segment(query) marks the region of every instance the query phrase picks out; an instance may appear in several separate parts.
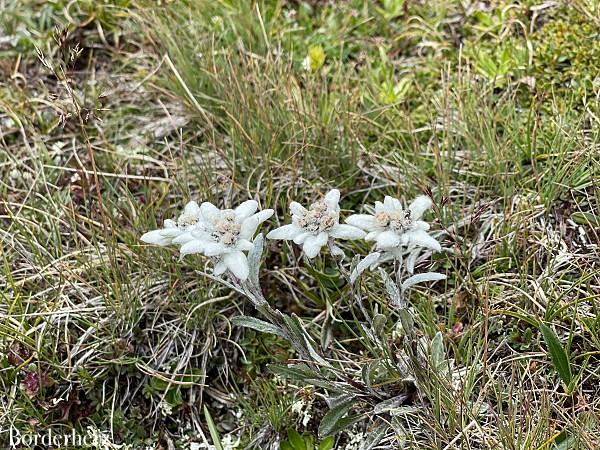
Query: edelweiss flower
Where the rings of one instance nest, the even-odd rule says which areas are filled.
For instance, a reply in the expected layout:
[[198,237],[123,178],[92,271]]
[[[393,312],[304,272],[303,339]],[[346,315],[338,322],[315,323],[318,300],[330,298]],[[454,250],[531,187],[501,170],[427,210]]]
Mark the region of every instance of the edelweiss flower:
[[244,252],[253,248],[251,240],[259,225],[273,215],[273,210],[269,209],[256,213],[259,204],[253,200],[247,200],[234,209],[227,209],[221,210],[209,202],[202,203],[199,207],[195,202],[191,202],[187,205],[183,215],[176,221],[165,221],[165,228],[144,234],[141,239],[145,242],[161,245],[167,245],[172,244],[181,245],[180,252],[182,257],[189,254],[201,253],[206,256],[214,258],[216,264],[214,270],[215,275],[220,275],[228,270],[240,280],[247,280],[249,269],[247,258]]
[[200,206],[201,221],[184,237],[180,237],[180,241],[186,240],[181,247],[181,255],[201,253],[206,256],[215,258],[215,262],[214,275],[220,275],[228,270],[242,281],[248,277],[249,269],[247,258],[244,252],[252,249],[253,245],[251,240],[259,225],[272,216],[274,210],[268,209],[256,213],[259,204],[252,199],[241,204],[236,208],[221,210],[207,201]]
[[200,208],[195,201],[190,201],[186,205],[182,214],[176,219],[166,219],[162,229],[154,230],[146,233],[140,238],[143,242],[163,246],[174,244],[174,240],[187,233],[199,223],[200,219]]
[[353,215],[345,219],[347,223],[368,232],[365,238],[366,241],[376,241],[376,250],[383,250],[399,257],[403,251],[402,247],[426,247],[436,251],[442,250],[440,244],[428,234],[429,224],[420,220],[424,212],[432,206],[432,200],[426,196],[419,196],[409,205],[408,209],[404,210],[400,201],[387,195],[383,203],[375,202],[375,215],[361,214]]
[[362,239],[367,233],[351,225],[339,224],[339,215],[340,209],[339,204],[340,192],[335,188],[326,194],[324,199],[313,204],[307,209],[296,202],[290,203],[290,210],[292,214],[292,223],[273,230],[267,234],[267,238],[281,240],[293,240],[296,244],[301,245],[306,256],[311,259],[318,255],[322,247],[326,245],[331,238],[346,239]]

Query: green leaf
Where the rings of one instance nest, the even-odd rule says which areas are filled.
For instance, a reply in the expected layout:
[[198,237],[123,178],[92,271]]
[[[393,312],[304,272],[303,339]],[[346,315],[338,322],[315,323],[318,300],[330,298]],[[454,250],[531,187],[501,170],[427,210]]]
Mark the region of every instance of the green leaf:
[[373,331],[378,335],[382,334],[384,331],[387,320],[387,316],[382,314],[376,314],[373,318]]
[[270,364],[266,367],[272,372],[286,378],[298,381],[303,381],[310,378],[318,376],[314,371],[305,364],[299,364],[287,366]]
[[204,411],[205,419],[207,423],[212,440],[216,450],[224,450],[222,445],[218,431],[214,422],[206,406],[204,406]]
[[582,225],[588,225],[596,227],[600,227],[600,216],[597,216],[590,212],[576,212],[571,215],[571,219],[576,223]]
[[358,414],[353,416],[344,417],[338,420],[333,426],[329,432],[329,436],[333,436],[338,433],[347,429],[348,429],[358,422],[365,419],[365,414]]
[[407,336],[414,338],[416,334],[415,329],[414,321],[412,315],[408,309],[402,309],[398,311],[403,329]]
[[344,417],[356,402],[354,396],[351,396],[330,409],[323,418],[319,426],[319,436],[328,436],[334,434],[335,431],[339,429],[340,425],[344,425]]
[[574,445],[576,440],[574,436],[570,436],[563,430],[555,439],[551,448],[553,450],[569,450]]
[[384,422],[380,425],[373,431],[369,433],[366,439],[362,444],[361,450],[370,450],[377,446],[382,439],[390,428],[389,424]]
[[333,330],[331,317],[328,313],[323,323],[321,330],[321,348],[324,352],[330,347],[333,337]]
[[316,344],[313,338],[309,334],[296,314],[292,314],[291,316],[284,316],[284,319],[288,327],[288,330],[297,338],[297,344],[305,348],[311,358],[316,362],[325,366],[329,364],[315,351]]
[[552,328],[541,322],[540,322],[539,327],[549,352],[553,364],[560,377],[567,387],[570,386],[572,379],[572,371],[568,355],[560,340]]
[[253,317],[247,316],[238,316],[231,319],[234,325],[253,329],[260,332],[263,332],[278,335],[276,336],[284,337],[282,331],[277,327],[267,322]]
[[336,439],[332,436],[330,436],[322,440],[317,449],[318,450],[332,450]]
[[288,440],[294,449],[295,450],[306,450],[306,443],[302,436],[295,430],[293,429],[289,429],[288,432]]

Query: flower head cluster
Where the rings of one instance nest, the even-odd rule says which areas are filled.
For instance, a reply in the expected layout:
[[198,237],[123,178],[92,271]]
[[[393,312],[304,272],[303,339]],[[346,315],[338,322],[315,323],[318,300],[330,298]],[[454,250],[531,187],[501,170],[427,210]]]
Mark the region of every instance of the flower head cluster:
[[143,242],[160,245],[179,244],[181,256],[200,253],[214,259],[215,265],[214,272],[217,276],[228,270],[240,280],[244,280],[248,277],[249,269],[247,258],[245,252],[253,248],[252,238],[260,224],[272,216],[273,210],[269,209],[257,212],[258,204],[255,200],[247,200],[234,209],[220,209],[207,201],[198,207],[197,202],[191,202],[187,204],[182,215],[176,220],[165,220],[164,228],[146,233],[140,238]]
[[437,251],[441,250],[440,243],[428,234],[429,224],[421,220],[425,211],[431,207],[432,201],[428,196],[418,196],[405,210],[398,199],[386,196],[383,202],[375,202],[374,214],[362,214],[352,215],[346,219],[347,223],[366,231],[365,241],[376,241],[376,250],[384,252],[389,256],[400,258],[405,249],[411,250],[417,247],[425,247]]
[[178,218],[164,220],[163,228],[145,233],[141,238],[142,242],[163,246],[167,246],[173,244],[180,244],[181,240],[185,240],[185,236],[197,225],[200,220],[200,208],[195,201],[190,201],[186,205],[182,214]]
[[[376,202],[372,214],[356,214],[348,217],[345,224],[340,224],[340,192],[333,188],[323,198],[306,208],[295,201],[290,203],[291,224],[284,225],[268,233],[266,238],[282,240],[291,240],[302,247],[305,255],[312,260],[328,243],[334,255],[343,254],[342,250],[334,245],[334,239],[354,240],[363,239],[376,242],[375,251],[362,261],[361,270],[367,265],[374,267],[385,261],[402,258],[405,253],[411,253],[413,261],[422,247],[440,252],[441,246],[428,232],[429,224],[421,220],[424,212],[432,206],[431,198],[424,196],[417,197],[405,210],[398,199],[386,196],[383,202]],[[220,209],[208,202],[199,205],[193,201],[188,203],[179,217],[165,221],[163,228],[145,233],[141,238],[143,242],[160,245],[178,245],[182,256],[200,253],[213,259],[215,276],[228,271],[240,280],[246,280],[249,274],[249,267],[246,252],[253,248],[252,239],[259,225],[272,216],[273,210],[269,209],[258,211],[258,202],[249,199],[234,209]]]
[[340,209],[339,205],[340,193],[336,188],[327,193],[323,199],[312,204],[308,209],[296,202],[290,203],[290,210],[292,214],[292,223],[278,228],[267,234],[267,239],[292,240],[297,244],[302,246],[305,255],[311,259],[317,256],[322,248],[333,238],[344,239],[360,239],[365,237],[366,233],[360,229],[346,224],[339,224]]

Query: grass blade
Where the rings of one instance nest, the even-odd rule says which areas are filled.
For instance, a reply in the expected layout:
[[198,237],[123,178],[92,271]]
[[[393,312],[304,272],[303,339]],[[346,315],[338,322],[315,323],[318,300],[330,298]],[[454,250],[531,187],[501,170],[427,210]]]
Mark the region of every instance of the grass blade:
[[224,450],[222,445],[218,431],[214,422],[206,406],[204,406],[204,413],[207,424],[214,446],[216,450]]

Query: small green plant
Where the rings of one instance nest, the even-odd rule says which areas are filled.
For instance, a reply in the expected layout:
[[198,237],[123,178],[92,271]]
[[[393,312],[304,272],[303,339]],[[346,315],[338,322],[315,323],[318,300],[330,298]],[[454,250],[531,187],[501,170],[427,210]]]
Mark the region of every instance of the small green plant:
[[281,442],[280,446],[280,450],[332,450],[335,442],[334,437],[327,437],[319,442],[312,433],[307,433],[299,434],[296,430],[290,429],[287,435],[287,440]]
[[540,330],[549,353],[554,367],[566,387],[567,391],[571,392],[574,387],[573,384],[573,373],[568,352],[564,345],[562,344],[555,331],[543,322],[539,324]]

